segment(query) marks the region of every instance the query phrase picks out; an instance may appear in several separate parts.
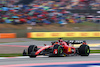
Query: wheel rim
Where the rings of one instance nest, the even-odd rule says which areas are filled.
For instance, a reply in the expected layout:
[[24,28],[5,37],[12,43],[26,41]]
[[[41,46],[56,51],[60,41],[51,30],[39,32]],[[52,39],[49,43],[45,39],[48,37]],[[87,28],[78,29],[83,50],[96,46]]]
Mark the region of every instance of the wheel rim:
[[62,50],[62,49],[60,49],[60,53],[64,52]]
[[89,55],[90,51],[89,46],[86,46],[85,50],[85,54],[88,55]]
[[60,47],[62,46],[59,46],[58,49],[58,55],[60,55],[63,51]]
[[91,52],[89,50],[89,49],[87,49],[87,53]]

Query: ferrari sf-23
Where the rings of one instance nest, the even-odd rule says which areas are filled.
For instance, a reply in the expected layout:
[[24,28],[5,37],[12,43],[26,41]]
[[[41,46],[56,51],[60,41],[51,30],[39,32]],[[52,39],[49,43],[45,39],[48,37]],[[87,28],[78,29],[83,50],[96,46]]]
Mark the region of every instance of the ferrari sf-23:
[[[44,44],[44,46],[40,48],[39,48],[35,45],[30,45],[27,50],[25,49],[24,48],[23,55],[24,56],[29,56],[30,58],[34,58],[39,55],[43,55],[51,57],[57,57],[72,56],[78,56],[76,55],[85,56],[89,56],[90,52],[90,48],[87,44],[86,41],[74,41],[76,40],[70,41],[71,40],[65,41],[61,38],[59,38],[58,41],[51,42],[51,45]],[[75,49],[74,44],[81,44],[77,49],[76,47]]]

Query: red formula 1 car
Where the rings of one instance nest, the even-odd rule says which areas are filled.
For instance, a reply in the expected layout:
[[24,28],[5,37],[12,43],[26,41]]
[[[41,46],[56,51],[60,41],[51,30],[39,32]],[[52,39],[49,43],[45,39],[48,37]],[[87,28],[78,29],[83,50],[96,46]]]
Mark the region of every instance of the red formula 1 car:
[[[72,56],[76,55],[87,56],[89,56],[90,52],[90,48],[86,43],[86,41],[74,41],[76,40],[72,41],[64,41],[61,39],[57,40],[59,41],[50,42],[53,44],[48,46],[47,47],[46,43],[44,47],[39,48],[35,45],[31,45],[29,46],[27,52],[25,49],[23,52],[23,56],[27,56],[27,55],[31,58],[35,57],[39,55],[46,55],[50,57],[54,57],[57,56],[55,57],[59,56],[57,57],[61,56],[65,56],[74,55]],[[74,44],[80,44],[82,45],[78,48],[73,47]]]

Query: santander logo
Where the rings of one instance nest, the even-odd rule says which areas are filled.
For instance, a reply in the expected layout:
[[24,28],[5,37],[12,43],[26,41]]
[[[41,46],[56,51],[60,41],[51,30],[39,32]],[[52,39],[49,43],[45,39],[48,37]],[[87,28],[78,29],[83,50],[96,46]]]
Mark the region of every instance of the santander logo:
[[58,50],[56,48],[54,51],[54,54],[57,54],[58,52]]

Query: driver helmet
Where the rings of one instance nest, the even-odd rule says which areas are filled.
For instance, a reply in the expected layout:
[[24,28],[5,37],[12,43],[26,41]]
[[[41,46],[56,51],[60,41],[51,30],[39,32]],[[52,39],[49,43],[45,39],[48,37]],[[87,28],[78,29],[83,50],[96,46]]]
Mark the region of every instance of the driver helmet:
[[63,42],[63,39],[61,38],[58,39],[59,42]]
[[86,45],[86,41],[82,41],[84,42],[82,43]]

